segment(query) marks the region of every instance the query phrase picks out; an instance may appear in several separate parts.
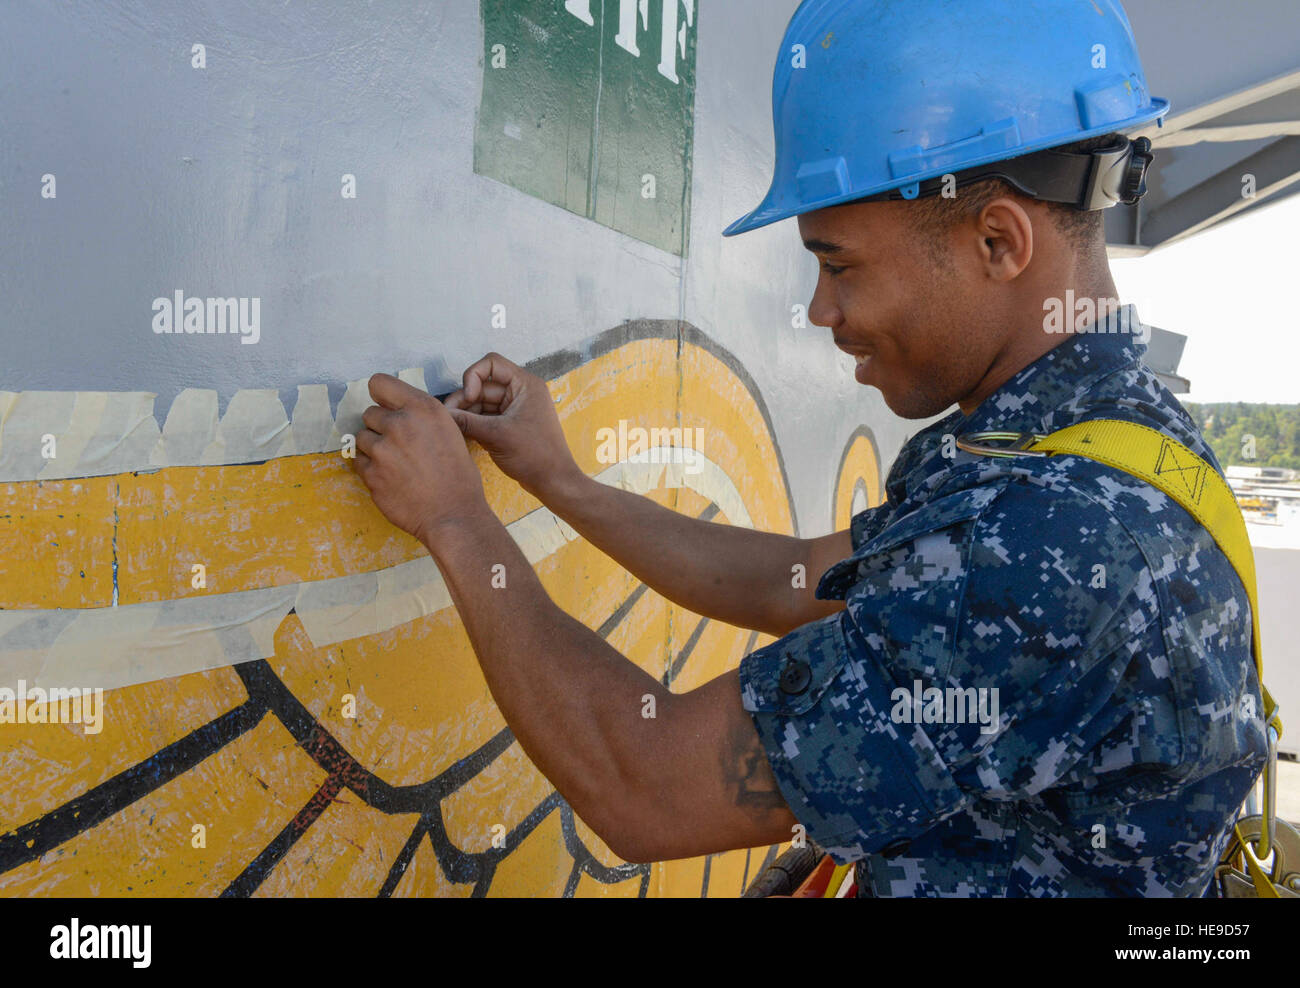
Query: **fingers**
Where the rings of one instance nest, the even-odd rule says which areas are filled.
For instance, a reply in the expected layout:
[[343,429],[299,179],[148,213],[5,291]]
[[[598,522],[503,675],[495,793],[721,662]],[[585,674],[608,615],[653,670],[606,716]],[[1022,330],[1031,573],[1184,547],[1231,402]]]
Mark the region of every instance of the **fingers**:
[[362,413],[362,421],[367,428],[374,433],[381,435],[389,431],[392,423],[398,413],[379,406],[370,406]]
[[449,409],[449,413],[460,429],[465,438],[480,441],[492,436],[494,425],[500,421],[496,417],[479,414],[472,408],[470,409]]
[[426,400],[429,396],[419,389],[391,375],[380,373],[372,376],[369,381],[369,391],[372,397],[379,405],[396,410],[414,402]]
[[507,386],[495,382],[489,381],[482,384],[478,399],[471,403],[463,389],[453,392],[444,401],[444,407],[462,409],[479,414],[499,414],[508,406],[510,395]]
[[364,457],[368,466],[376,446],[382,438],[380,434],[368,428],[359,431],[356,435],[356,443],[358,468],[362,468],[360,461]]
[[483,402],[470,403],[466,397],[463,388],[447,396],[443,402],[444,407],[450,412],[463,410],[475,414],[483,414]]
[[472,427],[468,421],[472,414],[462,409],[454,408],[449,408],[448,411],[452,418],[466,438],[472,438],[471,431]]
[[465,372],[463,378],[463,389],[466,398],[470,404],[486,400],[484,396],[486,383],[491,382],[506,386],[525,372],[515,364],[495,352],[491,352],[469,367]]

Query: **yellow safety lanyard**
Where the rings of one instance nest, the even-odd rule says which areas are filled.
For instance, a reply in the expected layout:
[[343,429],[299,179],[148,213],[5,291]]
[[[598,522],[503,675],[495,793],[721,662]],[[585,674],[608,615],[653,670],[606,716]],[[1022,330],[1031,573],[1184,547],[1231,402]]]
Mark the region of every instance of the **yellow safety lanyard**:
[[[1254,558],[1242,513],[1228,484],[1210,464],[1182,444],[1152,428],[1127,421],[1100,419],[1077,423],[1047,435],[995,431],[971,433],[956,439],[956,446],[971,453],[996,457],[1078,455],[1118,468],[1149,483],[1175,500],[1205,527],[1234,568],[1247,592],[1252,616],[1252,650],[1261,686],[1269,751],[1263,774],[1264,804],[1257,841],[1243,834],[1243,826],[1257,820],[1253,817],[1238,821],[1224,863],[1242,854],[1257,896],[1275,898],[1297,894],[1284,883],[1280,894],[1277,883],[1297,880],[1283,865],[1283,848],[1274,842],[1277,831],[1275,796],[1277,742],[1283,732],[1278,705],[1264,685]],[[1271,878],[1259,863],[1275,853]],[[1283,821],[1287,842],[1293,842],[1294,831]]]

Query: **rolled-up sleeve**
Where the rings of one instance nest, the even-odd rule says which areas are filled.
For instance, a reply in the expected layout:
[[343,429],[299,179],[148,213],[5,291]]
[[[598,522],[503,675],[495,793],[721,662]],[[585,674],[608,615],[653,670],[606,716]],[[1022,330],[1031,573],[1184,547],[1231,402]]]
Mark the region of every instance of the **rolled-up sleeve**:
[[806,827],[809,836],[839,860],[850,860],[883,850],[922,831],[962,807],[964,797],[920,726],[894,723],[891,718],[893,682],[846,612],[806,625],[743,659],[740,669],[743,705],[751,712],[782,793],[796,818]]

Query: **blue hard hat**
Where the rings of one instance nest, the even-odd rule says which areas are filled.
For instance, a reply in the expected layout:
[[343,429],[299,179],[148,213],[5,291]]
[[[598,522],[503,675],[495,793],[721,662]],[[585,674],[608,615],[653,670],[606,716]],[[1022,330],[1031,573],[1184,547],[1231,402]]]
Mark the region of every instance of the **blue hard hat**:
[[[1098,136],[1135,129],[1168,113],[1169,102],[1149,95],[1129,20],[1116,0],[803,0],[787,28],[774,72],[773,101],[776,159],[772,186],[759,206],[723,231],[729,237],[796,215],[881,194],[915,199],[926,180],[961,172],[967,181],[985,165]],[[1091,190],[1080,194],[1079,208],[1098,208],[1140,196],[1149,146],[1146,141],[1131,165],[1126,142],[1122,159],[1117,152],[1104,162],[1112,178],[1100,178],[1101,163],[1092,167]],[[1107,196],[1096,192],[1101,180],[1111,186]],[[1075,202],[1073,190],[1069,196],[1041,196]],[[1129,187],[1133,197],[1112,190]]]

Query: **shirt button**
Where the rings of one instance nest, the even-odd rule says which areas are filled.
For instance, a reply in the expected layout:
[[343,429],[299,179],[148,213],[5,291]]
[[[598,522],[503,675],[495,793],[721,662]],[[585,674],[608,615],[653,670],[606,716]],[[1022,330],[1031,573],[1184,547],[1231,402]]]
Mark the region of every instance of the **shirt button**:
[[806,662],[788,660],[782,669],[779,681],[780,689],[786,694],[792,696],[801,695],[807,691],[811,681],[811,670]]
[[879,853],[883,858],[894,858],[906,852],[911,846],[911,839],[900,838],[883,847]]

